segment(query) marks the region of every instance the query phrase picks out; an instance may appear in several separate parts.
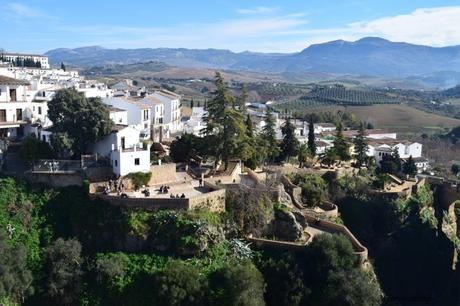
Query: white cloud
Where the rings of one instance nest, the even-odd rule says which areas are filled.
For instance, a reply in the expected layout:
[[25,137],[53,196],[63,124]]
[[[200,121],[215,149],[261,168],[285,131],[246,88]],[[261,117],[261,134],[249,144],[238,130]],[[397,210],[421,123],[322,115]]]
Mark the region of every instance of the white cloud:
[[252,14],[269,14],[274,12],[279,8],[274,7],[258,6],[258,7],[247,9],[239,9],[238,8],[237,13],[245,15]]
[[351,23],[342,28],[332,28],[308,30],[304,33],[310,37],[309,42],[322,42],[335,39],[355,40],[365,36],[377,36],[391,40],[431,46],[444,46],[460,44],[460,6],[455,6],[451,7],[421,8],[416,10],[409,14],[400,15],[380,18],[374,20]]
[[12,2],[14,3],[9,3],[5,5],[0,16],[4,19],[12,21],[17,21],[19,22],[25,19],[39,19],[50,20],[55,18],[38,9],[20,3],[16,3]]
[[[425,8],[418,9],[408,14],[392,16],[365,21],[359,21],[335,28],[314,28],[312,23],[302,14],[259,16],[241,16],[233,19],[208,23],[179,24],[171,27],[90,26],[82,27],[66,27],[65,30],[72,32],[75,44],[83,45],[96,44],[112,47],[134,48],[139,47],[162,47],[209,48],[229,49],[235,51],[242,51],[246,50],[266,52],[294,52],[299,51],[311,44],[319,43],[339,39],[352,41],[367,36],[379,36],[390,40],[435,46],[443,46],[460,44],[460,5],[451,7]],[[257,8],[251,11],[265,11]]]

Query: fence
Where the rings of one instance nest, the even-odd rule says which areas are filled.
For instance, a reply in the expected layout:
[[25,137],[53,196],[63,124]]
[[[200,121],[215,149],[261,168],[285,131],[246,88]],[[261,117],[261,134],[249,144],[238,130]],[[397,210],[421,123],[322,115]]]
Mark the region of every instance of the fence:
[[82,165],[81,161],[69,160],[39,160],[34,163],[32,169],[33,172],[75,172],[82,170]]

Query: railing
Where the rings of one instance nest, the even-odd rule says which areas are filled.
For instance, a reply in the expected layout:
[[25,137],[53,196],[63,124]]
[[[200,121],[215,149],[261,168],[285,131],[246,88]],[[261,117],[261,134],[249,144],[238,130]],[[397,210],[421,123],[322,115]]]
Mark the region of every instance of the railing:
[[32,172],[48,172],[52,173],[57,172],[76,172],[82,170],[82,165],[81,161],[69,160],[39,160],[33,163]]

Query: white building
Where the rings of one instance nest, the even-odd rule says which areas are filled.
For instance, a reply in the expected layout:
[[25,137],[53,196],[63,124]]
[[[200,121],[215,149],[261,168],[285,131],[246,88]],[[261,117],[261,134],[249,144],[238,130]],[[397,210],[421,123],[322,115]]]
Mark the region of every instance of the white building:
[[115,124],[122,125],[128,125],[128,114],[126,110],[121,109],[110,106],[109,107],[109,114],[110,118]]
[[331,123],[314,123],[314,133],[316,134],[320,134],[324,132],[332,132],[336,131],[336,127],[335,124]]
[[192,110],[192,114],[189,120],[184,123],[184,129],[186,133],[193,134],[200,137],[202,129],[206,128],[206,124],[203,120],[207,113],[204,108],[205,107],[193,107]]
[[33,102],[28,99],[28,88],[30,85],[27,81],[19,80],[3,76],[0,75],[0,138],[9,138],[22,137],[28,135],[28,125],[39,123],[45,125],[49,122],[47,115],[48,108],[46,103],[38,102]]
[[150,138],[151,112],[150,106],[143,103],[139,100],[128,99],[122,98],[105,98],[101,100],[104,104],[127,111],[127,124],[134,126],[138,131],[142,139],[146,139]]
[[114,174],[121,176],[124,176],[134,172],[150,172],[150,144],[143,143],[139,136],[139,131],[135,128],[131,126],[121,125],[114,125],[111,133],[95,144],[91,148],[92,153],[103,156],[109,159]]
[[48,57],[41,55],[29,54],[9,53],[5,53],[4,55],[3,53],[3,58],[8,62],[15,62],[19,59],[20,61],[31,60],[34,62],[36,62],[40,63],[41,68],[45,68],[46,69],[50,68],[49,62],[48,61]]
[[151,137],[154,142],[162,142],[166,138],[170,138],[170,130],[165,125],[165,106],[163,101],[153,96],[145,96],[140,102],[144,104],[149,106],[151,111],[151,133],[152,137]]
[[145,86],[139,86],[135,85],[135,81],[129,79],[125,79],[115,84],[110,87],[113,91],[113,96],[116,97],[141,97],[145,96],[146,92],[146,90]]
[[181,131],[181,96],[169,91],[165,90],[159,90],[154,92],[151,96],[152,96],[160,100],[164,106],[164,120],[165,128],[171,133],[175,133]]
[[[368,146],[367,156],[374,156],[377,165],[379,165],[384,156],[388,156],[392,154],[395,149],[398,153],[401,159],[408,159],[411,155],[414,160],[426,161],[422,156],[422,144],[415,142],[401,142],[393,140],[383,140],[379,141],[371,141]],[[421,164],[421,168],[428,167],[428,165],[425,166]]]

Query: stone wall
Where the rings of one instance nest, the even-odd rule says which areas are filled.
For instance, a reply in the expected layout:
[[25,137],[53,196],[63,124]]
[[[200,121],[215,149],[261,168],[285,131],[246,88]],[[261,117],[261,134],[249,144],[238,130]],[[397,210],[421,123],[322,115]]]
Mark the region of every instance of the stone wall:
[[174,163],[168,163],[170,164],[155,165],[151,166],[151,170],[150,170],[152,174],[151,178],[148,184],[149,186],[169,183],[177,181],[176,170],[176,164]]
[[122,198],[118,196],[110,196],[97,193],[94,194],[90,194],[90,197],[94,198],[98,198],[106,201],[112,205],[116,206],[120,206],[130,208],[140,208],[148,210],[159,210],[163,209],[180,210],[189,210],[189,199],[184,199],[156,198]]
[[324,220],[319,220],[314,217],[309,215],[305,215],[306,221],[310,224],[312,224],[329,232],[342,234],[347,237],[352,244],[356,255],[359,256],[361,263],[365,262],[368,258],[368,251],[351,232],[346,226]]
[[225,211],[225,198],[226,190],[222,189],[215,185],[205,181],[203,185],[211,190],[209,192],[190,198],[179,199],[163,198],[122,198],[118,196],[104,195],[100,192],[101,187],[107,186],[107,182],[90,183],[89,188],[89,193],[91,198],[98,198],[106,201],[113,205],[131,208],[140,208],[148,210],[158,210],[162,209],[181,210],[187,210],[202,209],[209,210],[213,212],[221,212]]
[[26,180],[34,184],[45,184],[52,187],[55,187],[80,186],[82,185],[84,179],[84,175],[78,172],[45,172],[41,173],[33,172],[28,172],[25,176]]

